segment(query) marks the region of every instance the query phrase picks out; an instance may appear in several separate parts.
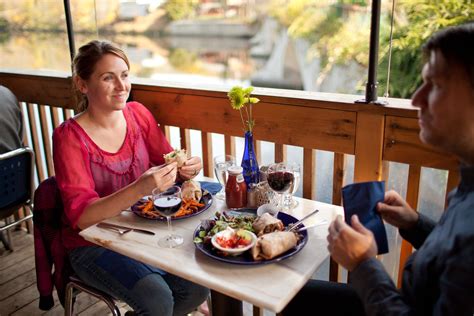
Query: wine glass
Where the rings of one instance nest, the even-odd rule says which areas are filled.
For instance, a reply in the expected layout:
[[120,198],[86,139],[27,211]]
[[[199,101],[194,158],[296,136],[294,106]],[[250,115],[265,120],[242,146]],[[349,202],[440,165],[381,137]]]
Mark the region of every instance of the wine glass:
[[235,165],[236,164],[235,159],[233,156],[229,155],[219,155],[215,157],[214,158],[214,171],[218,181],[221,185],[222,187],[220,191],[216,194],[216,198],[221,200],[225,200],[225,188],[228,176],[228,174],[227,169],[231,166]]
[[293,199],[293,195],[295,194],[299,187],[301,176],[301,168],[299,164],[295,162],[290,162],[292,163],[288,163],[288,168],[292,171],[294,176],[294,180],[290,188],[286,194],[285,192],[283,206],[286,209],[291,210],[297,207],[299,202]]
[[283,197],[284,193],[288,192],[294,183],[295,179],[293,172],[288,163],[283,162],[270,165],[267,172],[267,181],[269,186],[275,193],[279,195],[279,202],[277,206],[280,212],[284,209],[283,201]]
[[181,206],[182,202],[181,195],[181,188],[177,186],[173,186],[162,192],[156,187],[152,192],[154,210],[162,216],[166,217],[168,226],[168,235],[159,239],[158,244],[159,246],[167,248],[175,248],[183,243],[183,237],[177,234],[173,234],[171,222],[171,216],[176,213],[177,213]]

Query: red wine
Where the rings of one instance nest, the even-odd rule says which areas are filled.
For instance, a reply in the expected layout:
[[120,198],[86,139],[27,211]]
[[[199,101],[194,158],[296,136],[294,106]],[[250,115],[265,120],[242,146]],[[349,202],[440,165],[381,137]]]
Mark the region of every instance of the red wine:
[[155,200],[154,201],[154,207],[157,212],[164,216],[170,216],[174,214],[179,210],[182,203],[181,199],[177,197],[162,197]]
[[268,174],[267,179],[269,186],[275,191],[279,193],[282,193],[288,190],[294,181],[294,176],[292,173],[288,172],[274,172]]

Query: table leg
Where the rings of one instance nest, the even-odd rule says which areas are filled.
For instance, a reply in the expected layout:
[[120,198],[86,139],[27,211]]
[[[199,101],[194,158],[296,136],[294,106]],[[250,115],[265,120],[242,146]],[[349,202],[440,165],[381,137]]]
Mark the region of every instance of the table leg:
[[221,293],[211,290],[211,300],[212,306],[210,307],[212,311],[211,316],[243,316],[242,305],[242,301],[235,299]]

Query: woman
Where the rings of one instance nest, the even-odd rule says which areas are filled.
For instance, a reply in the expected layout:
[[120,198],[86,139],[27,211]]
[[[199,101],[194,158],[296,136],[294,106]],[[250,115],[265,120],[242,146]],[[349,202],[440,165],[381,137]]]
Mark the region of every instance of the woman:
[[83,281],[124,301],[134,309],[135,313],[146,315],[183,315],[194,309],[208,297],[207,289],[152,267],[88,242],[78,235],[79,231],[103,220],[117,215],[155,188],[165,190],[174,184],[177,177],[184,181],[195,176],[201,168],[201,160],[197,157],[189,158],[179,171],[175,162],[164,166],[163,154],[173,151],[150,112],[142,105],[136,102],[126,102],[131,88],[129,80],[129,62],[123,51],[106,41],[93,41],[81,47],[73,62],[73,84],[81,96],[78,105],[79,114],[60,125],[53,133],[54,163],[57,180],[64,204],[66,227],[63,232],[63,238],[73,269]]

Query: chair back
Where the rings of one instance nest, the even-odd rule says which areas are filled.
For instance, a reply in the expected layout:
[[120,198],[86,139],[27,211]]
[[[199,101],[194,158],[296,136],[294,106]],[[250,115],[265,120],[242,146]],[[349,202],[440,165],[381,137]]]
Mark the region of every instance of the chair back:
[[66,286],[72,273],[66,250],[62,242],[62,224],[63,206],[60,192],[55,177],[51,177],[41,182],[36,190],[34,196],[33,220],[34,224],[35,262],[37,281],[37,287],[40,294],[39,308],[43,310],[48,310],[55,305],[52,296],[53,290],[53,286],[57,291],[57,295],[62,305],[64,305]]
[[34,153],[30,148],[27,147],[14,150],[0,155],[0,218],[5,218],[11,215],[20,207],[24,205],[31,206],[33,189],[33,171]]

